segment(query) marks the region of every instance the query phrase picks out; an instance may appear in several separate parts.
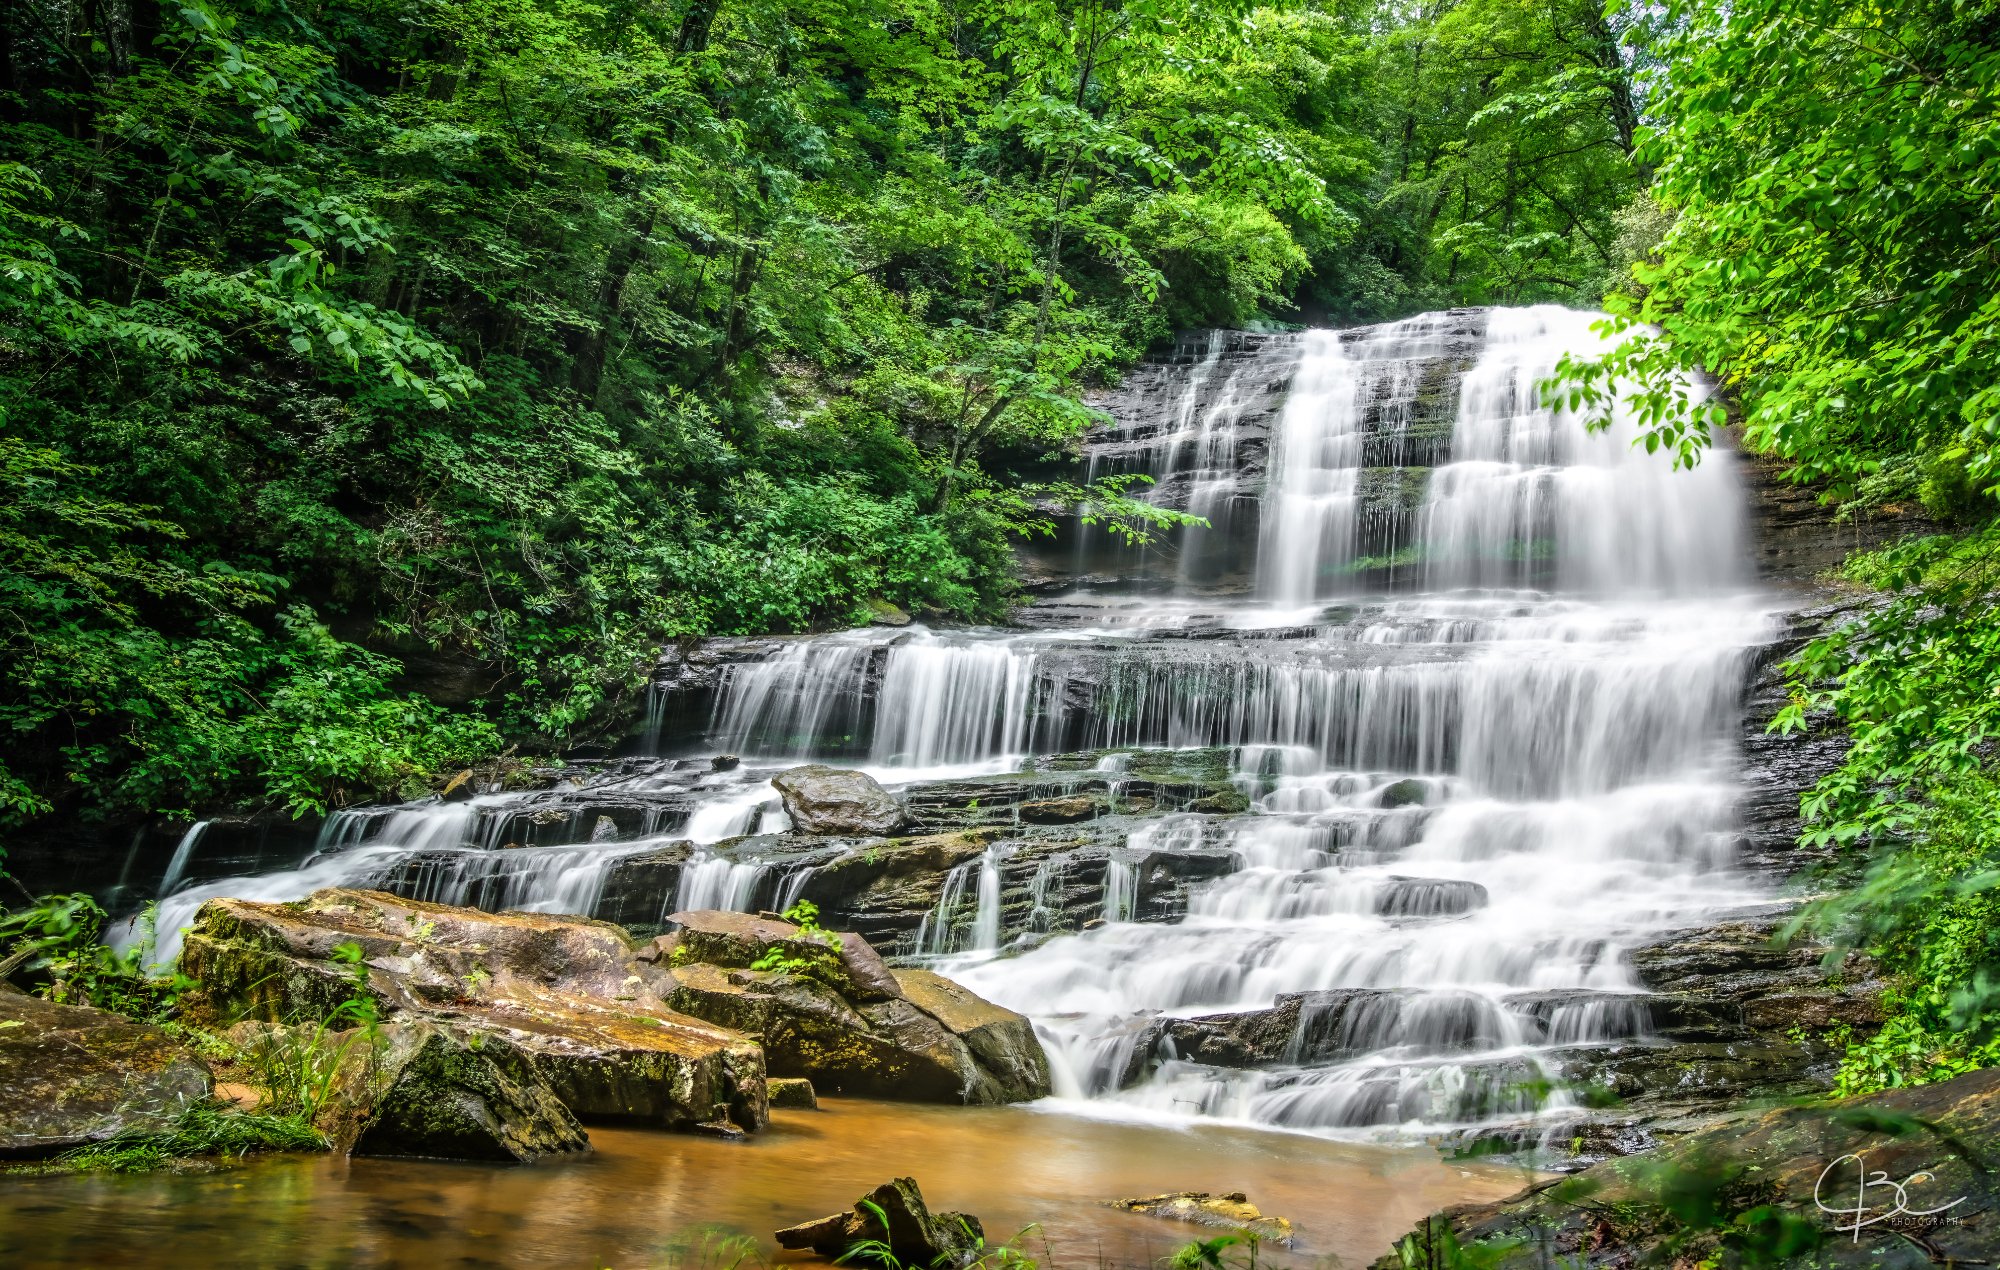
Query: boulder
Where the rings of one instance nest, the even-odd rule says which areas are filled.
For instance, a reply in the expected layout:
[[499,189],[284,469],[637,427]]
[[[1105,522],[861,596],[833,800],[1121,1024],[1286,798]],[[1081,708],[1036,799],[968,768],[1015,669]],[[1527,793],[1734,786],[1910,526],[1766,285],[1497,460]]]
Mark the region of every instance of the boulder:
[[767,1084],[770,1106],[774,1108],[816,1110],[818,1106],[816,1093],[810,1080],[799,1078],[772,1077],[767,1080]]
[[343,1057],[332,1117],[347,1122],[335,1128],[335,1140],[356,1155],[435,1158],[503,1162],[525,1162],[589,1150],[588,1140],[576,1117],[515,1050],[477,1043],[478,1034],[421,1021],[382,1026],[371,1044],[358,1046]]
[[[376,892],[333,889],[290,905],[216,899],[203,906],[185,942],[180,968],[203,982],[189,1004],[194,1017],[220,1023],[253,1018],[281,1024],[322,1020],[344,1001],[364,997],[389,1022],[430,1022],[508,1062],[510,1080],[543,1087],[576,1117],[678,1129],[725,1121],[752,1132],[767,1123],[762,1055],[752,1038],[672,1009],[664,998],[676,987],[672,974],[619,927],[578,918],[524,913],[488,913],[400,899]],[[359,966],[334,959],[342,944],[360,947]]]
[[1000,1101],[1028,1101],[1049,1095],[1051,1086],[1048,1059],[1028,1018],[989,1002],[943,976],[923,969],[900,969],[893,974],[904,998],[936,1019],[965,1044],[1000,1089]]
[[669,965],[700,963],[726,967],[750,967],[773,951],[788,960],[810,966],[810,974],[853,1001],[883,1000],[901,996],[901,990],[885,961],[864,938],[849,932],[810,932],[782,919],[731,912],[702,911],[675,913],[667,920],[679,928],[676,934],[662,937]]
[[598,1123],[625,1123],[664,1129],[694,1129],[723,1122],[753,1133],[768,1123],[762,1054],[755,1042],[743,1034],[665,1009],[624,1010],[595,1001],[552,994],[538,998],[506,997],[454,1015],[481,1036],[485,1048],[511,1050],[579,1118]]
[[909,1266],[954,1265],[967,1260],[984,1246],[984,1231],[977,1217],[954,1212],[930,1213],[915,1181],[909,1178],[899,1178],[879,1186],[856,1202],[852,1211],[834,1214],[774,1232],[781,1248],[812,1251],[830,1259],[841,1259],[859,1244],[873,1242],[884,1244],[899,1263]]
[[1266,1216],[1240,1192],[1217,1195],[1205,1192],[1182,1192],[1148,1197],[1106,1201],[1109,1207],[1167,1220],[1249,1231],[1264,1240],[1289,1247],[1293,1241],[1293,1226],[1287,1218]]
[[126,1133],[164,1132],[171,1129],[186,1108],[208,1097],[214,1086],[208,1068],[160,1029],[94,1008],[56,1004],[0,987],[0,1155],[31,1156],[51,1154]]
[[903,808],[880,784],[864,773],[814,764],[788,770],[771,778],[794,828],[798,833],[823,835],[891,836],[908,822]]
[[675,968],[679,985],[670,1003],[679,1010],[758,1037],[768,1073],[811,1079],[816,1088],[849,1095],[949,1103],[1004,1101],[997,1082],[986,1076],[968,1049],[933,1018],[904,1001],[884,1001],[857,1008],[823,983],[774,971],[753,971],[693,963]]
[[1049,1093],[1048,1061],[1028,1022],[927,971],[896,970],[890,978],[897,995],[848,996],[818,978],[772,970],[760,971],[683,960],[673,971],[677,984],[668,1004],[674,1009],[759,1038],[769,1074],[810,1079],[816,1088],[841,1094],[944,1103],[994,1104],[1035,1099]]
[[1426,805],[1430,800],[1430,786],[1426,781],[1416,778],[1406,778],[1389,784],[1380,792],[1377,805],[1386,809]]

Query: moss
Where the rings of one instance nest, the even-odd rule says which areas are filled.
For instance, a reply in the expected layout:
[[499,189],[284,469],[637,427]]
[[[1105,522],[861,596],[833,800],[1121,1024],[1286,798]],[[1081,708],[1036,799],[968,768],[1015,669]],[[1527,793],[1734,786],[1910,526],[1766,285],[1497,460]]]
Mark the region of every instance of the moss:
[[70,1150],[47,1161],[5,1167],[5,1172],[17,1174],[43,1174],[97,1171],[142,1172],[186,1167],[190,1162],[237,1159],[258,1152],[321,1151],[329,1147],[328,1139],[305,1118],[294,1115],[270,1115],[232,1110],[216,1102],[189,1105],[172,1128],[162,1132],[120,1134],[101,1142]]

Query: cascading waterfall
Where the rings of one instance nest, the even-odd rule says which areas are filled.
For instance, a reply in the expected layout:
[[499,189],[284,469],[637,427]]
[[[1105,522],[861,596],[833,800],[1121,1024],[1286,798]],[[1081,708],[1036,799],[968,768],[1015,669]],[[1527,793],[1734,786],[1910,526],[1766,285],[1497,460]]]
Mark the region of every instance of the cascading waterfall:
[[[293,900],[322,885],[386,885],[447,902],[591,912],[609,868],[677,839],[706,845],[783,829],[769,768],[809,758],[863,766],[889,783],[1018,770],[1034,756],[1106,748],[1094,778],[1125,782],[1135,748],[1228,747],[1249,815],[1163,809],[1109,849],[1098,921],[1061,935],[1055,891],[1097,876],[1050,858],[1010,882],[1004,839],[949,870],[911,948],[983,995],[1032,1016],[1052,1056],[1058,1096],[1145,1118],[1209,1117],[1312,1132],[1403,1132],[1534,1115],[1562,1103],[1545,1091],[1567,1048],[1645,1037],[1651,1014],[1620,951],[1640,939],[1760,898],[1731,861],[1740,689],[1773,624],[1743,565],[1742,500],[1731,454],[1714,451],[1691,473],[1633,446],[1628,423],[1597,434],[1542,400],[1539,384],[1562,356],[1601,347],[1590,316],[1547,307],[1439,313],[1363,330],[1208,337],[1154,376],[1159,399],[1103,438],[1091,470],[1147,471],[1176,505],[1257,518],[1245,538],[1185,536],[1184,552],[1255,542],[1223,576],[1237,592],[1200,591],[1186,566],[1141,594],[1060,596],[1065,618],[1017,629],[873,628],[787,642],[770,656],[724,667],[707,741],[745,761],[684,786],[688,798],[598,842],[601,820],[517,793],[341,814],[295,871],[185,887],[161,906],[160,930],[171,933],[210,895]],[[660,907],[753,907],[812,898],[814,866],[759,863],[747,848],[696,847]],[[1218,1067],[1185,1037],[1247,1014],[1282,1020],[1289,1044],[1258,1062]],[[1180,920],[1158,923],[1153,861],[1226,848],[1234,870],[1191,886]]]
[[[1310,333],[1299,341],[1296,376],[1275,431],[1257,574],[1258,599],[1283,611],[1362,594],[1362,553],[1395,558],[1386,584],[1424,587],[1361,602],[1287,636],[1155,649],[1123,627],[1083,637],[1122,649],[1080,707],[1058,643],[1016,636],[1015,656],[1037,660],[1038,695],[1012,729],[1034,749],[1088,745],[1231,745],[1257,813],[1226,830],[1240,868],[1192,896],[1186,919],[1166,926],[1130,922],[1122,862],[1112,861],[1103,925],[1008,959],[957,958],[950,967],[974,990],[1037,1017],[1066,1095],[1146,1118],[1200,1116],[1317,1132],[1477,1123],[1550,1111],[1566,1101],[1545,1091],[1565,1048],[1644,1037],[1650,1014],[1619,948],[1652,932],[1755,899],[1756,886],[1731,871],[1733,736],[1744,675],[1771,626],[1743,571],[1740,499],[1730,455],[1716,452],[1691,474],[1632,446],[1630,430],[1595,434],[1540,400],[1539,383],[1563,354],[1597,347],[1589,315],[1536,309],[1494,311],[1442,408],[1438,380],[1452,314],[1357,333]],[[1178,1051],[1172,1022],[1286,1008],[1299,1012],[1286,1060],[1243,1068],[1213,1066]],[[1133,835],[1132,848],[1175,850],[1172,818]]]

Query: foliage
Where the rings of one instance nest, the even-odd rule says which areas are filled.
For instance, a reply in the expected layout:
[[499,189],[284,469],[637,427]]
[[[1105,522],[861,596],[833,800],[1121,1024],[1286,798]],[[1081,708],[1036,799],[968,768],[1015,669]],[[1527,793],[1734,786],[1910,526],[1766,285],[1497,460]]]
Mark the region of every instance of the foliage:
[[366,987],[367,973],[361,946],[351,942],[335,946],[329,957],[353,982],[353,991],[322,1018],[288,1020],[285,1024],[262,1029],[244,1041],[239,1059],[263,1097],[262,1104],[273,1112],[313,1121],[327,1104],[350,1054],[359,1046],[372,1058],[380,1034],[378,1006]]
[[1824,481],[1833,498],[1849,497],[1865,479],[1900,467],[1908,497],[1922,493],[1932,514],[1977,519],[1996,510],[1980,489],[2000,478],[2000,393],[1991,350],[2000,331],[2000,265],[1990,250],[1993,193],[2000,178],[2000,143],[1993,106],[2000,62],[1987,5],[1944,0],[1892,7],[1838,0],[1763,0],[1726,5],[1686,0],[1668,8],[1660,50],[1666,68],[1649,85],[1657,125],[1641,156],[1659,167],[1651,195],[1674,219],[1654,258],[1634,269],[1644,295],[1613,299],[1628,337],[1608,360],[1580,374],[1600,405],[1613,375],[1641,386],[1648,447],[1665,446],[1692,462],[1726,417],[1721,401],[1688,410],[1679,380],[1695,370],[1714,374],[1741,405],[1745,442],[1791,461],[1795,478]]
[[815,979],[839,990],[848,984],[840,957],[841,937],[819,926],[817,904],[802,899],[785,911],[783,917],[798,927],[786,946],[774,945],[752,963],[750,969]]
[[1246,1230],[1221,1233],[1206,1239],[1193,1240],[1176,1250],[1167,1263],[1170,1270],[1256,1270],[1261,1242],[1256,1233]]
[[[1038,1231],[1039,1227],[1031,1225],[1009,1240],[996,1245],[988,1243],[981,1233],[961,1217],[956,1235],[961,1244],[956,1255],[942,1252],[932,1264],[942,1270],[1034,1270],[1040,1263],[1021,1247],[1030,1233]],[[836,1264],[875,1265],[882,1270],[907,1270],[905,1264],[886,1241],[867,1238],[852,1245],[836,1259]],[[871,1215],[877,1227],[886,1231],[890,1225],[880,1204],[864,1199],[857,1208]]]
[[8,1171],[18,1173],[57,1173],[90,1171],[127,1173],[157,1170],[194,1157],[239,1157],[263,1151],[324,1151],[327,1139],[303,1116],[236,1111],[206,1101],[189,1106],[169,1131],[154,1133],[128,1132],[62,1153],[45,1162],[12,1166]]
[[[91,1006],[154,1022],[171,1016],[179,996],[194,985],[178,973],[159,978],[146,973],[151,939],[140,939],[120,954],[102,941],[107,916],[93,897],[80,893],[32,898],[23,908],[0,908],[0,982],[18,973],[31,979],[47,999],[65,1004]],[[152,916],[150,910],[136,919],[149,935]],[[0,870],[0,879],[14,880]]]
[[1606,358],[1562,367],[1554,391],[1607,423],[1614,395],[1628,403],[1645,446],[1693,464],[1733,418],[1746,447],[1778,457],[1847,516],[1917,508],[1955,532],[1915,539],[1850,562],[1848,579],[1886,593],[1804,648],[1787,666],[1793,693],[1774,730],[1841,730],[1852,743],[1844,763],[1804,796],[1805,845],[1830,850],[1855,886],[1811,909],[1806,920],[1847,945],[1872,949],[1894,975],[1887,1027],[1850,1047],[1840,1086],[1850,1093],[1955,1074],[1996,1058],[1990,843],[1996,798],[1992,742],[2000,704],[2000,625],[1996,625],[1996,490],[2000,490],[2000,379],[1995,376],[2000,266],[1991,249],[2000,154],[1994,107],[2000,55],[1990,6],[1946,0],[1887,7],[1840,0],[1762,0],[1726,5],[1684,0],[1656,14],[1657,72],[1641,79],[1653,128],[1637,155],[1658,172],[1646,199],[1624,214],[1619,255],[1632,259],[1631,276],[1608,301],[1620,339]]
[[1889,589],[1888,598],[1808,645],[1788,665],[1795,696],[1773,727],[1838,726],[1852,739],[1845,762],[1806,795],[1807,843],[1873,852],[1859,883],[1814,905],[1802,919],[1846,946],[1864,947],[1882,959],[1895,978],[1886,1002],[1890,1021],[1877,1035],[1851,1044],[1839,1080],[1844,1093],[1947,1078],[2000,1060],[2000,959],[1994,891],[2000,884],[2000,847],[1990,829],[2000,811],[2000,774],[1993,769],[1991,738],[2000,719],[2000,621],[1994,601],[2000,582],[1995,545],[2000,527],[1990,526],[1963,537],[1927,536],[1856,557],[1845,566],[1849,578]]
[[431,4],[420,23],[376,0],[300,10],[249,0],[97,7],[27,0],[0,100],[0,648],[17,673],[0,682],[0,817],[15,824],[65,808],[187,810],[232,800],[308,813],[358,798],[406,793],[506,742],[546,751],[605,738],[627,714],[661,643],[709,633],[817,630],[860,620],[882,602],[924,615],[995,621],[1015,598],[1009,543],[1074,511],[1136,546],[1189,522],[1120,478],[1088,485],[1042,478],[1095,419],[1081,395],[1181,326],[1266,324],[1306,309],[1373,319],[1440,302],[1587,296],[1609,265],[1614,213],[1633,188],[1631,59],[1645,31],[1584,1],[1454,0],[1409,9],[1372,0],[848,0],[827,6],[680,0],[650,9],[547,0]]

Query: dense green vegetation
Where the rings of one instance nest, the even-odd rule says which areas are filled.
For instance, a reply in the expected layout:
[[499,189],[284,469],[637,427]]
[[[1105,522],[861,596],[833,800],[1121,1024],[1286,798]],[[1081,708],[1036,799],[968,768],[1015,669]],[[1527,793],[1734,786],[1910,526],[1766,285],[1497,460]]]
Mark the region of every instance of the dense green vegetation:
[[[1995,924],[2000,786],[1993,747],[2000,716],[2000,532],[1993,523],[2000,472],[2000,268],[1993,197],[2000,184],[2000,8],[1986,3],[1859,4],[1836,0],[1756,0],[1675,9],[1656,52],[1667,69],[1648,108],[1659,124],[1640,157],[1657,170],[1649,195],[1672,226],[1614,309],[1642,323],[1603,366],[1581,371],[1569,391],[1601,400],[1607,373],[1625,374],[1646,384],[1650,444],[1676,448],[1691,461],[1732,409],[1750,446],[1782,457],[1850,515],[1920,510],[1947,530],[1850,561],[1847,577],[1870,591],[1869,604],[1790,663],[1794,699],[1778,728],[1843,728],[1854,742],[1844,765],[1804,799],[1808,844],[1834,850],[1836,879],[1861,872],[1860,884],[1811,912],[1817,926],[1879,954],[1894,978],[1889,1026],[1850,1050],[1842,1084],[1853,1091],[1956,1074],[2000,1057],[2000,925]],[[1724,392],[1704,408],[1688,410],[1671,372],[1712,370]]]
[[1048,530],[1044,508],[1073,503],[1139,541],[1164,521],[1115,482],[1089,491],[1026,479],[1091,421],[1080,397],[1178,326],[1285,318],[1294,299],[1337,318],[1381,317],[1444,303],[1592,296],[1622,261],[1620,208],[1641,179],[1628,48],[1593,2],[1478,0],[1410,9],[1367,1],[744,0],[246,3],[24,0],[0,45],[0,633],[1,817],[186,808],[239,798],[305,810],[410,786],[508,743],[544,750],[595,738],[622,715],[653,648],[685,636],[839,626],[883,603],[958,617],[1000,617],[1012,598],[1009,539]]
[[[1850,1088],[1942,1075],[1994,1057],[1995,712],[2000,710],[1993,491],[2000,478],[2000,260],[1994,247],[2000,6],[1950,0],[1895,6],[1821,0],[1599,7],[1593,0],[1223,0],[662,0],[658,3],[24,0],[0,41],[0,720],[0,824],[239,801],[303,811],[404,788],[509,745],[548,750],[601,738],[626,714],[654,649],[690,635],[836,627],[886,605],[959,618],[1001,618],[1014,597],[1008,545],[1073,503],[1138,542],[1167,522],[1116,482],[1085,490],[1044,478],[1092,419],[1083,397],[1177,327],[1374,319],[1455,303],[1600,300],[1634,325],[1612,358],[1572,370],[1567,391],[1600,403],[1612,375],[1643,384],[1647,442],[1694,460],[1726,421],[1854,516],[1919,509],[1942,530],[1849,566],[1881,601],[1801,654],[1782,728],[1845,727],[1856,740],[1847,764],[1808,798],[1809,842],[1832,849],[1861,881],[1814,920],[1881,954],[1897,979],[1892,1025],[1851,1054]],[[1711,372],[1723,390],[1699,405],[1679,387],[1687,370]]]

